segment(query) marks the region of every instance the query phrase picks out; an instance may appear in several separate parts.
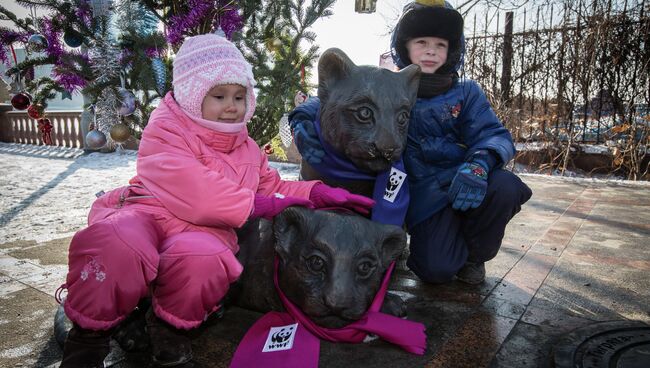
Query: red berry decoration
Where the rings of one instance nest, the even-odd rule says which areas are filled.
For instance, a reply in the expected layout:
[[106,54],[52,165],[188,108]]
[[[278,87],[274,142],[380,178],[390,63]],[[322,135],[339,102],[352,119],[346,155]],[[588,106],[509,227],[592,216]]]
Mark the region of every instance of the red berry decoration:
[[28,108],[31,103],[31,97],[30,95],[24,92],[20,92],[12,97],[11,102],[12,105],[15,109],[20,110],[24,110]]
[[49,118],[42,118],[38,119],[37,123],[40,134],[41,133],[42,137],[41,137],[44,144],[48,145],[52,145],[52,141],[51,134],[53,126]]
[[44,117],[44,113],[45,107],[41,104],[33,104],[28,108],[27,112],[30,117],[34,119],[40,119]]
[[269,143],[264,146],[264,152],[268,155],[272,155],[274,152],[274,150],[271,144]]

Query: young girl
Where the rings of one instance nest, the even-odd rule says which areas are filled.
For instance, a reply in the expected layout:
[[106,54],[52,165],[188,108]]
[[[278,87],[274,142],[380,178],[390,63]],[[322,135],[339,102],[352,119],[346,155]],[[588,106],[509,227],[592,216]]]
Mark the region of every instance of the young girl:
[[[393,60],[400,69],[416,63],[422,70],[416,103],[411,112],[406,149],[403,155],[410,192],[410,201],[406,222],[410,236],[410,255],[406,265],[424,281],[435,283],[446,282],[456,278],[469,284],[479,284],[485,280],[485,262],[495,257],[501,245],[506,225],[532,195],[531,191],[515,174],[500,168],[514,157],[515,150],[511,135],[497,117],[480,87],[475,81],[458,77],[464,51],[463,20],[461,14],[442,0],[420,0],[406,5],[392,36],[391,44]],[[320,160],[319,152],[323,150],[312,126],[319,102],[314,98],[301,105],[289,115],[297,147],[307,161],[314,158]]]
[[246,123],[253,116],[255,108],[254,81],[251,67],[232,43],[214,33],[188,38],[179,50],[173,65],[173,93],[168,93],[154,112],[142,136],[137,159],[137,173],[128,186],[109,191],[95,201],[89,215],[89,226],[75,235],[69,248],[69,272],[64,286],[68,291],[64,306],[66,314],[74,325],[67,337],[61,367],[101,367],[108,352],[111,332],[146,296],[152,297],[152,309],[147,312],[147,330],[151,336],[153,360],[156,364],[168,366],[187,364],[192,358],[190,341],[183,331],[197,327],[213,312],[220,308],[219,303],[243,269],[235,257],[238,247],[235,230],[248,220],[257,217],[271,218],[290,205],[313,207],[345,207],[364,213],[373,205],[372,200],[315,182],[282,181],[275,170],[269,167],[266,156],[247,134]]

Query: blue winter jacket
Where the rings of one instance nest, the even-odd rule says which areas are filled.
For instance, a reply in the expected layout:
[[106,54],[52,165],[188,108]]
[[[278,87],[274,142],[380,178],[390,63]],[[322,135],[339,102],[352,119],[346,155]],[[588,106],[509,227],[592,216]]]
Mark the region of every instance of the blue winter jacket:
[[[498,157],[496,167],[502,166],[514,157],[515,150],[511,135],[496,116],[480,86],[473,80],[459,78],[447,92],[431,98],[419,98],[412,110],[408,131],[407,145],[403,155],[410,191],[410,203],[406,219],[407,226],[412,227],[436,213],[449,204],[449,199],[447,193],[452,180],[461,164],[469,160],[473,154],[480,150],[487,150],[493,156]],[[307,102],[297,107],[288,118],[293,129],[298,124],[308,124],[315,120],[320,101],[316,98],[310,98]],[[395,64],[401,68],[406,66],[397,53],[395,45],[397,32],[395,31],[391,39],[391,51]],[[459,56],[453,68],[458,72],[461,69],[465,52],[465,41],[462,35],[460,45]],[[312,136],[313,129],[306,127],[306,131]],[[447,8],[452,6],[446,2]]]
[[[480,86],[474,81],[467,79],[459,79],[447,93],[430,98],[419,98],[411,112],[406,149],[404,153],[404,159],[410,191],[411,199],[406,219],[407,226],[411,227],[426,219],[449,204],[447,193],[450,184],[460,165],[466,161],[478,150],[487,150],[499,158],[497,167],[509,162],[515,154],[515,150],[511,135],[496,116]],[[320,102],[317,98],[310,98],[307,102],[297,107],[289,116],[292,129],[298,123],[311,124],[316,118]],[[313,140],[318,140],[314,133]]]
[[459,166],[466,161],[478,150],[487,150],[499,157],[499,165],[506,163],[514,156],[515,150],[511,135],[496,116],[480,86],[474,81],[467,79],[460,79],[446,93],[430,98],[419,98],[411,112],[406,149],[404,153],[404,158],[411,194],[411,200],[406,220],[407,226],[411,227],[426,219],[446,206],[449,202],[447,192]]

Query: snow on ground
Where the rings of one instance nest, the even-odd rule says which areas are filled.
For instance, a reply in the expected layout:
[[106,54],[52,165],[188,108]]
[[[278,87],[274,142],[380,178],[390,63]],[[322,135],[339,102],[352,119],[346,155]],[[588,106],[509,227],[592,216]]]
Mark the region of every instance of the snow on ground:
[[[542,151],[552,144],[549,142],[531,141],[533,142],[519,142],[515,143],[515,147],[518,152],[529,151]],[[611,149],[608,145],[604,144],[580,144],[581,151],[588,154],[594,154],[611,155]]]
[[[31,240],[39,242],[70,236],[85,226],[87,213],[98,191],[110,189],[127,184],[129,179],[135,174],[136,151],[125,151],[121,153],[95,153],[85,154],[83,150],[67,148],[0,143],[0,244],[18,240]],[[567,180],[598,183],[610,183],[616,185],[650,186],[650,182],[639,182],[581,177],[575,172],[571,178],[553,176],[542,174],[534,174],[531,168],[517,164],[514,168],[515,172],[525,177],[530,176],[542,177],[548,180]],[[299,168],[297,164],[272,162],[271,166],[275,167],[285,180],[298,180]]]
[[[0,143],[0,244],[17,240],[32,240],[40,242],[72,235],[86,224],[87,214],[97,192],[110,189],[128,184],[128,180],[135,175],[136,151],[125,150],[121,153],[96,153],[84,154],[84,150],[67,148]],[[297,165],[284,163],[271,163],[285,180],[297,180],[299,169]]]

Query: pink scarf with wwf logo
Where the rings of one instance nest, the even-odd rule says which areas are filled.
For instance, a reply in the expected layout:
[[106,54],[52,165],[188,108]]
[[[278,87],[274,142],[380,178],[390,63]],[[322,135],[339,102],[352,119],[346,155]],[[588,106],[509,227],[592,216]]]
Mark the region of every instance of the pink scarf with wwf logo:
[[230,364],[230,368],[246,368],[255,366],[269,368],[281,368],[294,367],[317,368],[319,360],[320,339],[335,342],[360,343],[370,333],[378,336],[384,340],[397,345],[409,352],[420,355],[424,354],[426,338],[424,325],[379,312],[387,290],[390,275],[394,267],[394,261],[390,266],[385,275],[380,288],[366,314],[359,320],[339,329],[325,328],[317,325],[286,297],[278,285],[278,260],[276,257],[274,279],[276,289],[287,313],[275,312],[268,312],[250,328],[240,343]]

